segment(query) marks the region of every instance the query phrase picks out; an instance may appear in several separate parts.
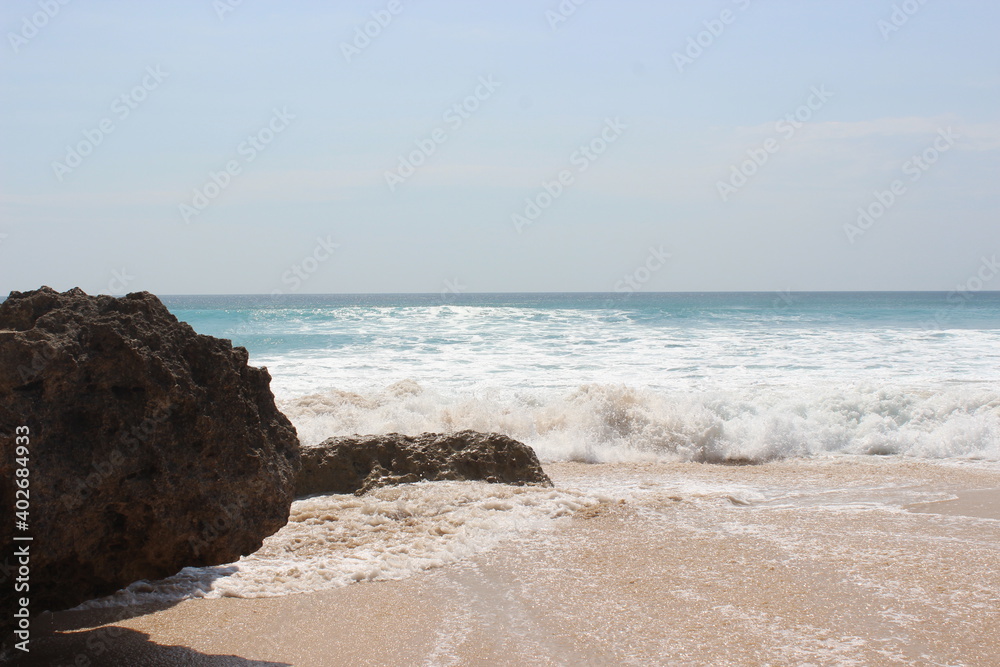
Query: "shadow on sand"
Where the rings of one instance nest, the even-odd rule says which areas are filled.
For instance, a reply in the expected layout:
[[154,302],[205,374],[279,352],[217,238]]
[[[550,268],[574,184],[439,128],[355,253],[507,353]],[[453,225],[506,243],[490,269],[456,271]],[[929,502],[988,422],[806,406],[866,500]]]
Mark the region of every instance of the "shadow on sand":
[[130,629],[114,626],[103,626],[98,628],[69,632],[58,632],[31,641],[29,654],[20,654],[9,664],[28,667],[42,666],[49,667],[69,666],[80,667],[166,667],[173,666],[248,667],[252,666],[291,667],[289,663],[251,660],[231,655],[214,655],[202,653],[186,647],[161,645],[149,640],[149,635]]
[[[163,645],[152,642],[146,633],[114,625],[122,621],[168,609],[181,601],[175,601],[86,609],[76,609],[52,613],[46,612],[34,618],[32,624],[33,634],[27,654],[19,651],[0,659],[0,663],[12,665],[58,667],[63,665],[76,667],[159,666],[185,665],[221,667],[274,666],[287,666],[288,663],[249,660],[238,656],[205,654],[186,647]],[[210,589],[214,580],[231,574],[235,567],[204,567],[211,575],[198,581],[182,581],[176,588],[192,597],[197,597]]]

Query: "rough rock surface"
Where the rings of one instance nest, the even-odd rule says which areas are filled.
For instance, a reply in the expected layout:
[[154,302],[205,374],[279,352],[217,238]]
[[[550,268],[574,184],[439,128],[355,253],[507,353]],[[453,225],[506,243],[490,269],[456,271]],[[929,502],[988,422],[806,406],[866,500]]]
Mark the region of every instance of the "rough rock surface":
[[[299,464],[298,440],[293,426],[275,407],[267,369],[248,367],[248,352],[224,340],[196,334],[188,324],[179,322],[154,295],[144,292],[123,297],[89,296],[77,288],[61,294],[47,287],[25,293],[13,292],[0,307],[0,476],[3,481],[0,540],[6,550],[14,541],[15,430],[29,427],[30,513],[27,531],[16,533],[31,536],[30,606],[33,612],[68,608],[141,579],[167,577],[184,567],[226,563],[258,549],[263,539],[286,524]],[[3,621],[8,622],[15,596],[9,579],[0,590]]]
[[448,434],[425,433],[415,437],[398,434],[333,437],[315,446],[302,448],[302,467],[298,478],[296,492],[299,497],[314,494],[350,493],[362,494],[376,487],[421,481],[462,480],[483,480],[494,483],[551,485],[551,481],[543,471],[536,455],[530,447],[503,435],[467,430]]

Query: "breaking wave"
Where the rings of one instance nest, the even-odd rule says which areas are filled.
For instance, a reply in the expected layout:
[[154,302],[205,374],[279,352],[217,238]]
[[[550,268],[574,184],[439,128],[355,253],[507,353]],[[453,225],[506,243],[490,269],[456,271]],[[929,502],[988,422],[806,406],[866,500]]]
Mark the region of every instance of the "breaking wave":
[[335,435],[464,430],[495,431],[530,444],[544,461],[617,462],[651,460],[681,460],[711,462],[761,462],[775,459],[835,454],[901,455],[910,457],[1000,460],[1000,393],[961,383],[933,391],[881,386],[851,385],[840,387],[758,387],[702,393],[641,389],[620,385],[585,384],[573,390],[536,392],[504,389],[443,393],[407,379],[371,393],[330,390],[280,401],[280,407],[296,426],[303,444],[310,445]]

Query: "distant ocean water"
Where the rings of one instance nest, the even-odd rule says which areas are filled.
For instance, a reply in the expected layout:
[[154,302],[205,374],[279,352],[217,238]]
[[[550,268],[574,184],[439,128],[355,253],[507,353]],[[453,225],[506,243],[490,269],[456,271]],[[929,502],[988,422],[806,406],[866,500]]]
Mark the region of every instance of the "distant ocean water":
[[252,364],[269,367],[278,404],[296,426],[305,445],[340,434],[437,431],[467,428],[502,432],[532,445],[543,459],[600,462],[656,460],[750,461],[846,454],[897,455],[932,459],[1000,460],[1000,293],[723,293],[170,296],[163,299],[172,312],[200,333],[231,339],[249,350]]

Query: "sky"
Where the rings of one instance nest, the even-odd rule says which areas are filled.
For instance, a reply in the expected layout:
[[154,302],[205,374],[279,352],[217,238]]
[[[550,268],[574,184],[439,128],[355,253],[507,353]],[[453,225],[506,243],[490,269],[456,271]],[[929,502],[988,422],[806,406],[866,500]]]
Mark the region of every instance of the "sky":
[[101,0],[4,0],[0,16],[0,291],[80,287],[89,293],[228,294],[426,292],[953,290],[978,279],[983,289],[1000,289],[995,255],[1000,252],[1000,41],[1000,3],[986,0],[726,0],[667,2],[629,0],[268,2],[264,0],[180,0],[154,3]]

